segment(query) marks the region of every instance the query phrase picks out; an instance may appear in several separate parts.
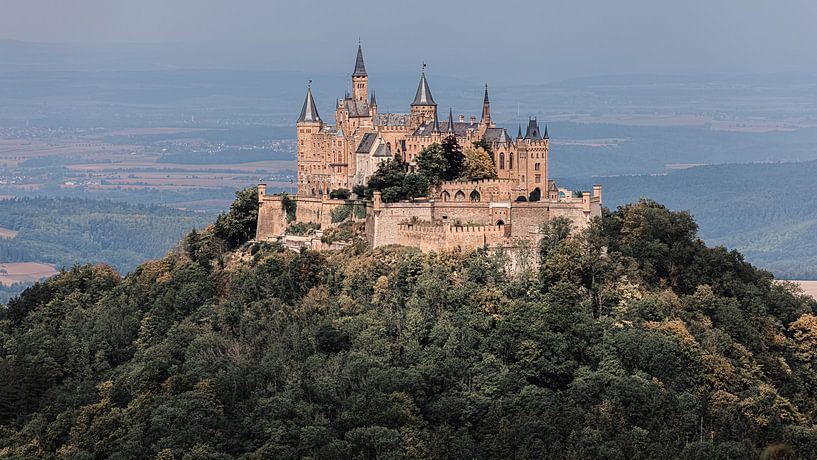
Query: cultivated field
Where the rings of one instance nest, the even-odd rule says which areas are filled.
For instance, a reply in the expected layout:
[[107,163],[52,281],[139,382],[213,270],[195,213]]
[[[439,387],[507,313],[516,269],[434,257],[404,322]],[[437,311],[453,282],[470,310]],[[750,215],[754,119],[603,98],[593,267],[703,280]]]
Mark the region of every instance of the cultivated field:
[[794,280],[793,282],[798,284],[803,290],[806,294],[811,296],[817,300],[817,280],[801,281]]
[[18,232],[17,231],[0,227],[0,239],[11,239],[15,238]]
[[52,276],[58,273],[54,265],[39,263],[0,263],[0,285],[4,285],[8,286],[16,283],[25,282],[31,282]]

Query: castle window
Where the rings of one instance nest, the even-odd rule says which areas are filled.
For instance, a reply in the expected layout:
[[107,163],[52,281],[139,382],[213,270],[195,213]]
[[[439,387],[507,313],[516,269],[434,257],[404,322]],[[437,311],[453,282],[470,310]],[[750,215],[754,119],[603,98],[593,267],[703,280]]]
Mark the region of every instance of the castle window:
[[535,168],[533,168],[537,171],[541,170],[540,169],[540,163],[536,162],[538,163],[535,163]]
[[464,192],[460,191],[457,191],[455,195],[455,201],[463,201],[465,200],[465,196]]
[[478,191],[475,190],[471,192],[470,197],[470,201],[473,202],[479,202],[481,198],[481,197]]
[[499,169],[505,169],[505,157],[504,153],[500,153],[499,156]]
[[513,169],[513,160],[514,156],[512,152],[510,155],[509,153],[509,169]]
[[541,183],[541,176],[540,174],[536,174],[535,177],[535,182],[537,183]]

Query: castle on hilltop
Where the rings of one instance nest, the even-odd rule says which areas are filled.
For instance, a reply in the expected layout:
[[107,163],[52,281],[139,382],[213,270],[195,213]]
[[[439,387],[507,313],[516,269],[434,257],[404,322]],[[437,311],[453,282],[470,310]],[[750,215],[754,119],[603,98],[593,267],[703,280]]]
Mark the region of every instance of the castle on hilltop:
[[[456,120],[450,108],[445,121],[440,119],[424,67],[408,113],[379,113],[375,92],[369,92],[369,80],[364,61],[362,47],[358,46],[354,70],[351,76],[351,92],[335,103],[335,124],[329,124],[320,117],[310,84],[297,123],[297,194],[293,197],[266,194],[266,184],[259,184],[258,240],[283,237],[292,222],[319,224],[324,231],[337,224],[339,214],[365,224],[366,237],[371,247],[392,244],[414,246],[426,250],[453,248],[500,247],[513,245],[519,239],[538,240],[541,224],[557,216],[567,217],[578,228],[586,226],[591,218],[601,214],[601,187],[594,184],[592,192],[575,193],[558,187],[548,176],[549,135],[546,125],[542,131],[536,119],[529,119],[523,135],[521,125],[515,137],[493,122],[487,84],[485,88],[480,119],[460,115]],[[378,191],[369,199],[331,199],[332,192],[366,185],[380,163],[398,156],[412,169],[422,150],[452,137],[465,149],[478,142],[490,146],[497,178],[474,181],[449,181],[432,187],[427,197],[386,204]],[[358,212],[337,212],[338,208],[351,206]],[[306,245],[321,247],[318,240]]]

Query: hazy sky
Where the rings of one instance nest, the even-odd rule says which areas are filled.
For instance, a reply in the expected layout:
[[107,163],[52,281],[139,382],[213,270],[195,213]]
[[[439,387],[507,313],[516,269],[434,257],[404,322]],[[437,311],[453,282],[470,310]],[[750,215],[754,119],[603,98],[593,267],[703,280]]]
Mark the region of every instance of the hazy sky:
[[817,0],[568,0],[560,1],[524,0],[468,1],[293,0],[0,0],[0,38],[34,42],[147,43],[184,43],[205,49],[212,45],[213,53],[240,59],[243,66],[318,71],[349,71],[359,35],[365,50],[369,72],[417,70],[423,60],[436,72],[449,75],[484,73],[495,77],[505,75],[508,81],[550,81],[567,77],[630,73],[692,74],[705,73],[746,73],[817,69]]

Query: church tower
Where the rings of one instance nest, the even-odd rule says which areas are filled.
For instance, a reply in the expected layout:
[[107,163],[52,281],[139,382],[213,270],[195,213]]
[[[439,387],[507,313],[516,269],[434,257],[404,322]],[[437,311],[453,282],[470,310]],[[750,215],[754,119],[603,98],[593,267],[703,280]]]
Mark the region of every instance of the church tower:
[[485,88],[482,112],[481,124],[485,125],[485,127],[494,127],[491,119],[490,108],[490,103],[488,93],[488,86],[486,83]]
[[352,74],[352,99],[355,101],[359,101],[368,102],[368,76],[365,67],[361,45],[359,43],[356,59],[354,71]]
[[425,73],[425,63],[421,73],[421,77],[414,100],[411,104],[411,115],[412,127],[416,127],[424,123],[437,119],[437,105],[432,96]]

